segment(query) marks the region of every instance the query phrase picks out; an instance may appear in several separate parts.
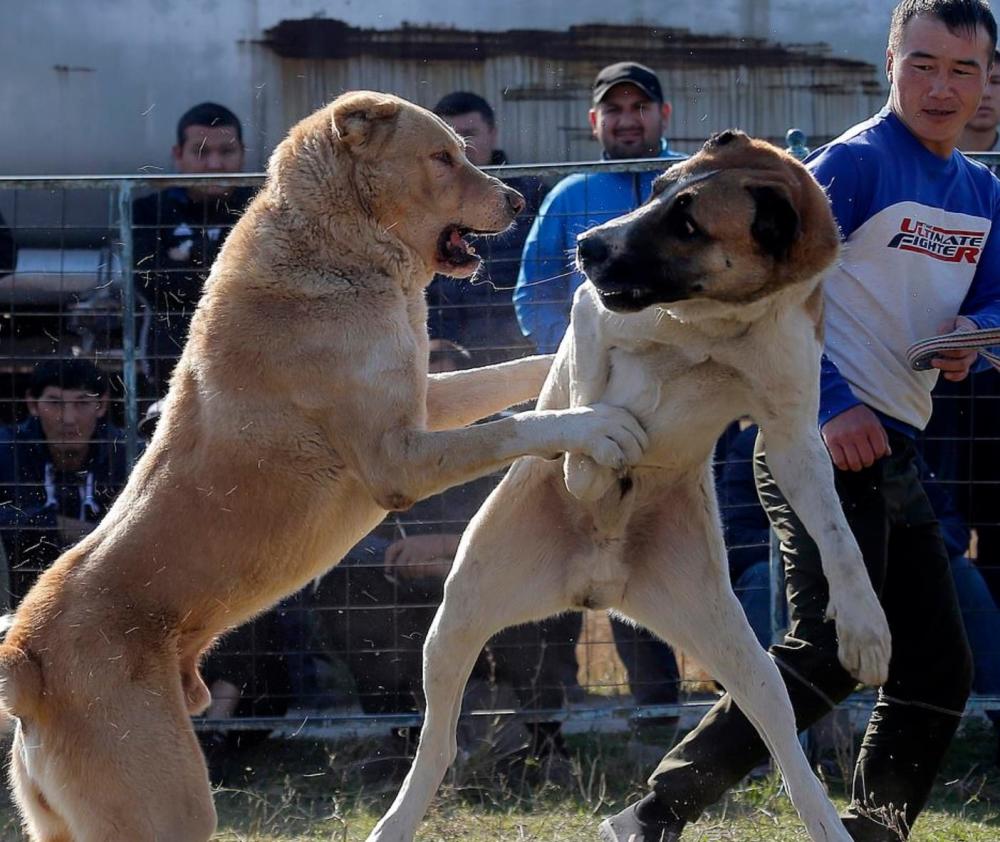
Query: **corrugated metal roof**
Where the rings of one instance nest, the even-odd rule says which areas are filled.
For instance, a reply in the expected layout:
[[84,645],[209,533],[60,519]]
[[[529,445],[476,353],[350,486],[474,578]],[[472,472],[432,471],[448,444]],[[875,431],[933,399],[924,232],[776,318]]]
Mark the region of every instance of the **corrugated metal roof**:
[[284,108],[280,120],[287,126],[344,91],[361,88],[390,91],[430,108],[451,90],[470,90],[481,94],[495,107],[503,145],[512,161],[591,160],[600,154],[587,123],[592,79],[604,64],[625,59],[642,61],[656,70],[674,110],[668,133],[674,147],[692,152],[710,133],[734,126],[781,143],[787,129],[795,125],[805,131],[814,146],[879,109],[886,96],[874,65],[830,57],[824,45],[786,46],[761,40],[693,34],[686,30],[602,25],[572,27],[566,31],[513,30],[499,33],[420,27],[380,30],[354,28],[335,20],[284,21],[266,33],[266,42],[280,57]]

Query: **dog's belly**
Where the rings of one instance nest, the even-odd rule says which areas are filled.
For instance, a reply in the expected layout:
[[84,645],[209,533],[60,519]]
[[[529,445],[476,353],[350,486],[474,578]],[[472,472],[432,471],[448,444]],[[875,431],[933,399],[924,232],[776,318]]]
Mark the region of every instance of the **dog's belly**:
[[566,590],[570,602],[574,608],[582,609],[601,610],[618,607],[621,603],[629,577],[624,541],[608,540],[607,536],[592,535],[592,539],[577,554],[568,572]]

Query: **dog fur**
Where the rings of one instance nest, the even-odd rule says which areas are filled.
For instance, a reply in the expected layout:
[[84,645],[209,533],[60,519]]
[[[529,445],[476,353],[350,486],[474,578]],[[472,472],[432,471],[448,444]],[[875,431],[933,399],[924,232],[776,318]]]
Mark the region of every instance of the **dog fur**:
[[532,411],[472,427],[463,426],[536,396],[552,360],[538,357],[476,370],[429,377],[424,289],[436,272],[468,277],[479,263],[460,235],[504,230],[524,204],[519,194],[469,164],[462,140],[437,116],[388,94],[348,93],[294,127],[272,156],[266,184],[227,239],[207,282],[154,437],[115,505],[96,530],[48,569],[20,606],[0,651],[0,704],[18,720],[12,755],[12,785],[33,842],[196,842],[210,838],[217,824],[205,767],[189,718],[210,702],[196,665],[216,636],[253,616],[336,563],[386,513],[532,454],[543,457],[581,449],[603,464],[619,468],[638,459],[647,439],[630,413],[614,407]]
[[720,680],[758,729],[781,767],[790,796],[815,842],[849,842],[849,838],[801,751],[787,694],[774,664],[759,646],[730,587],[710,462],[716,440],[728,424],[746,414],[755,417],[766,435],[769,466],[819,547],[831,594],[829,612],[837,625],[840,661],[863,682],[878,685],[887,675],[890,650],[889,628],[835,494],[832,467],[816,427],[823,316],[820,278],[838,255],[838,234],[825,196],[810,174],[789,155],[739,132],[726,132],[658,179],[649,203],[580,237],[577,256],[589,279],[576,294],[570,327],[538,403],[548,408],[582,405],[595,400],[629,408],[640,418],[651,439],[640,465],[625,472],[604,469],[582,454],[567,455],[564,466],[532,458],[519,459],[468,527],[425,646],[426,717],[415,761],[394,803],[369,837],[369,842],[409,842],[453,756],[463,682],[484,642],[497,630],[571,609],[611,609],[643,625],[689,654]]

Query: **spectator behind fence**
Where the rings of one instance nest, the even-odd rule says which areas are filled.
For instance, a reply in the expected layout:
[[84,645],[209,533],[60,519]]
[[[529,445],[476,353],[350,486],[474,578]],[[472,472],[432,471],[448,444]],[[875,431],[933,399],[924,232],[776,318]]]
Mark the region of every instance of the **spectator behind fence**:
[[[344,562],[324,576],[315,592],[327,647],[346,661],[356,686],[361,707],[368,714],[417,712],[421,681],[422,645],[443,594],[443,584],[455,557],[463,529],[495,485],[495,477],[484,477],[417,503],[408,512],[391,514],[384,527],[351,550]],[[494,636],[477,662],[464,697],[464,709],[558,709],[583,694],[577,682],[576,638],[580,623],[570,614],[509,629]],[[542,773],[566,779],[569,770],[558,722],[536,722],[531,727],[510,720],[498,727],[483,717],[463,723],[458,735],[461,748],[468,755],[486,755],[507,765],[542,762]],[[383,761],[392,763],[405,757],[415,733],[402,728],[366,764],[366,775],[375,778],[390,774]],[[440,339],[430,341],[430,371],[445,372],[470,366],[470,354],[456,344]],[[403,763],[395,771],[406,771]]]
[[[637,173],[602,173],[572,175],[560,181],[546,197],[527,237],[514,297],[517,316],[524,333],[542,354],[555,352],[567,328],[572,294],[585,278],[573,266],[577,234],[635,208],[649,197],[656,171]],[[684,157],[671,151],[663,136],[671,110],[655,73],[639,63],[623,62],[604,67],[594,80],[589,118],[593,134],[601,145],[603,159],[656,158],[672,161]],[[628,671],[630,688],[637,704],[671,704],[678,700],[679,671],[671,648],[644,630],[615,619],[611,621],[616,648]]]
[[[500,361],[519,355],[527,345],[519,329],[511,300],[520,264],[522,248],[531,222],[536,214],[545,191],[542,180],[532,177],[515,177],[504,181],[525,196],[526,206],[510,229],[498,236],[474,240],[476,249],[484,259],[474,279],[459,280],[437,276],[428,288],[429,328],[432,337],[450,340],[469,350],[477,365]],[[508,161],[505,151],[496,147],[498,132],[494,110],[484,98],[472,92],[457,91],[444,96],[432,109],[466,140],[466,152],[470,162],[479,167],[505,165]]]
[[[976,553],[974,562],[986,580],[994,600],[1000,601],[1000,371],[990,368],[960,382],[940,380],[934,389],[934,413],[926,431],[924,455],[938,477],[953,487],[957,506],[966,522],[976,530]],[[1000,151],[1000,63],[1000,53],[996,53],[987,86],[976,113],[966,126],[958,146],[965,151]],[[991,165],[994,172],[1000,172],[1000,165]]]
[[771,643],[770,590],[770,526],[765,512],[760,503],[754,482],[752,463],[757,427],[751,424],[730,438],[722,453],[717,447],[717,455],[720,461],[716,464],[718,495],[731,583],[758,640],[765,649]]
[[1,213],[0,216],[0,276],[8,274],[14,270],[16,263],[15,264],[16,251],[13,237]]
[[[229,231],[245,209],[255,191],[246,187],[231,188],[208,183],[189,187],[174,187],[136,200],[133,204],[135,287],[144,309],[139,338],[140,353],[144,356],[146,374],[156,395],[162,396],[187,337],[191,317],[201,294],[205,278]],[[177,139],[171,154],[177,173],[187,175],[241,173],[245,154],[240,121],[228,108],[208,101],[192,107],[178,120]]]
[[[887,50],[888,104],[881,112],[812,154],[806,164],[826,190],[847,246],[825,280],[825,343],[819,412],[822,436],[834,464],[838,493],[889,622],[893,645],[889,674],[869,721],[855,768],[853,799],[841,820],[854,840],[897,842],[908,834],[925,803],[964,710],[972,679],[972,662],[941,529],[920,479],[915,436],[931,417],[931,388],[940,371],[946,379],[962,380],[976,361],[976,352],[948,351],[931,361],[935,370],[917,373],[907,366],[905,350],[912,342],[943,330],[1000,326],[1000,184],[985,168],[970,162],[955,149],[963,129],[978,107],[996,48],[997,23],[984,0],[902,0],[893,12]],[[765,462],[770,430],[757,438],[755,476],[760,495],[782,546],[791,624],[787,638],[770,650],[784,677],[800,729],[818,720],[855,688],[856,680],[840,665],[834,624],[826,616],[828,589],[816,547],[778,490]],[[662,762],[650,778],[652,793],[602,824],[601,839],[614,842],[678,839],[684,827],[768,755],[756,731],[727,694]],[[956,230],[970,232],[963,252],[948,235]]]
[[[574,264],[577,234],[636,208],[648,198],[657,172],[575,174],[560,181],[546,197],[527,236],[513,300],[522,331],[542,354],[555,352],[568,325],[573,292],[585,280]],[[670,162],[684,157],[672,151],[663,136],[671,110],[655,73],[639,63],[623,62],[603,68],[594,80],[589,118],[593,135],[601,146],[603,160],[658,157]]]
[[23,423],[0,431],[0,529],[8,566],[8,586],[0,601],[15,608],[37,578],[61,553],[95,528],[126,482],[130,467],[126,458],[125,433],[107,420],[109,395],[107,378],[92,362],[82,359],[40,361],[34,368],[25,398],[29,415]]
[[[988,82],[981,98],[977,111],[966,124],[958,143],[958,148],[966,152],[1000,152],[1000,133],[997,128],[1000,121],[1000,51],[993,56],[993,65],[990,71]],[[996,165],[990,165],[996,171]]]

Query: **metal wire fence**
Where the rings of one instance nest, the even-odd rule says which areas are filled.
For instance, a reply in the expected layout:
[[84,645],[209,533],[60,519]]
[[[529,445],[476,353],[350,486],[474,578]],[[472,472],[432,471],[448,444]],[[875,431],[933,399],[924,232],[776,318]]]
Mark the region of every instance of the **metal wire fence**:
[[[0,441],[0,599],[14,607],[37,576],[66,548],[92,529],[111,505],[148,438],[208,269],[263,175],[232,176],[64,177],[0,178],[0,294],[4,302],[0,335],[0,423],[7,425]],[[499,478],[491,477],[449,491],[387,519],[336,567],[272,610],[227,636],[207,658],[203,670],[216,701],[199,727],[238,730],[324,728],[326,733],[376,733],[420,724],[420,652],[462,529]],[[465,701],[470,718],[507,716],[532,723],[592,725],[604,720],[630,720],[633,727],[661,726],[692,707],[713,703],[718,689],[697,664],[644,632],[590,611],[504,631],[489,643],[475,669]],[[976,376],[960,387],[942,386],[923,449],[954,557],[954,572],[978,669],[974,709],[1000,710],[1000,549],[1000,386],[996,372]],[[516,357],[532,350],[520,331],[512,302],[525,236],[547,188],[562,176],[628,173],[638,189],[646,173],[664,169],[662,160],[488,168],[528,196],[528,211],[513,233],[478,245],[485,266],[474,283],[437,278],[428,290],[433,367],[443,370]],[[717,475],[734,587],[762,643],[781,633],[784,600],[765,515],[754,495],[750,456],[754,431],[736,423],[719,443]],[[570,265],[566,253],[527,256],[562,266],[539,275],[535,283],[565,290],[544,300],[568,314]],[[619,207],[583,208],[565,225],[576,231],[635,206],[627,190]],[[387,564],[404,546],[421,563],[403,566]]]

